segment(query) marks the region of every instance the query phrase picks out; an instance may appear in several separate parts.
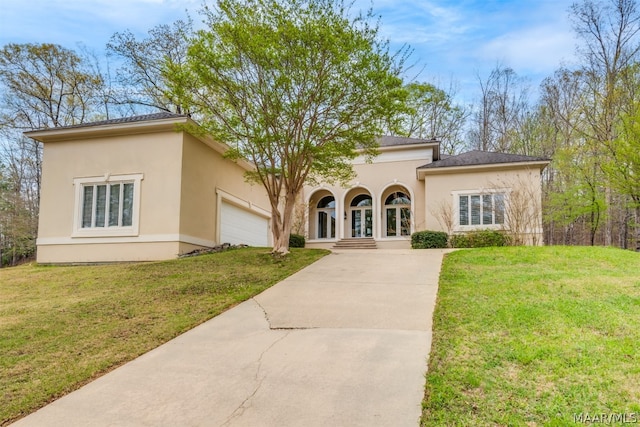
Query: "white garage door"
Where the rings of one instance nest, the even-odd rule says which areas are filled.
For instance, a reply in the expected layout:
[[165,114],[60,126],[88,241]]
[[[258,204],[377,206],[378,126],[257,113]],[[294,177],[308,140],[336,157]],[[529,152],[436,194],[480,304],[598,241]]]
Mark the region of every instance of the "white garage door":
[[245,244],[252,246],[259,246],[264,247],[268,246],[268,219],[249,211],[228,203],[222,202],[221,207],[221,218],[220,243]]

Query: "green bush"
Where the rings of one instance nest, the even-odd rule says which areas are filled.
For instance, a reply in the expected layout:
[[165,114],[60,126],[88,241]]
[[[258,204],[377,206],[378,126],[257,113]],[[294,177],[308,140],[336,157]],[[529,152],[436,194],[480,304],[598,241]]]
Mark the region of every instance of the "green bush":
[[449,241],[452,248],[471,248],[471,241],[467,234],[457,234],[451,236]]
[[466,233],[452,236],[450,241],[453,248],[474,248],[485,247],[506,246],[510,243],[508,235],[501,231],[489,230],[483,230],[479,231],[473,231]]
[[289,247],[292,248],[304,248],[305,246],[305,237],[301,235],[295,234],[291,234],[289,238]]
[[443,232],[435,231],[420,231],[412,234],[411,237],[411,245],[413,249],[445,248],[447,247],[447,242],[448,238],[447,233]]

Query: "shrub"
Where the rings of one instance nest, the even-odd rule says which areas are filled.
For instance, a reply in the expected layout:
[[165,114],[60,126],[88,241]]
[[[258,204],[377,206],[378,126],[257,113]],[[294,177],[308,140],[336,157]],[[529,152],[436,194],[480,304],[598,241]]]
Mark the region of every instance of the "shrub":
[[455,248],[476,248],[483,247],[506,246],[510,244],[509,237],[504,232],[492,230],[483,230],[479,231],[472,231],[465,234],[451,236],[451,246]]
[[450,244],[452,248],[471,248],[471,241],[467,234],[459,234],[455,235],[452,235],[450,239]]
[[474,233],[473,238],[474,247],[506,246],[510,243],[507,235],[504,232],[491,230],[485,230],[483,231],[479,231]]
[[447,233],[443,232],[435,231],[420,231],[412,234],[411,237],[411,244],[412,248],[417,249],[442,248],[446,248],[448,238]]
[[289,239],[289,247],[292,248],[304,248],[305,246],[305,237],[301,235],[291,233]]

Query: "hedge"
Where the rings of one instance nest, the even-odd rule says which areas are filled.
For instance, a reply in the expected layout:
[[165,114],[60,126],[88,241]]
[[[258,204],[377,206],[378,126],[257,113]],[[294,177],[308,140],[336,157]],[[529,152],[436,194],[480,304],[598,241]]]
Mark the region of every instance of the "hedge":
[[305,246],[305,237],[301,235],[291,233],[289,239],[289,247],[292,248],[304,248]]
[[481,231],[473,231],[461,234],[451,236],[450,243],[452,248],[473,248],[499,246],[508,246],[510,242],[509,237],[504,232],[491,230],[483,230]]
[[448,239],[447,233],[443,232],[435,231],[420,231],[412,234],[411,237],[411,245],[413,249],[446,248]]

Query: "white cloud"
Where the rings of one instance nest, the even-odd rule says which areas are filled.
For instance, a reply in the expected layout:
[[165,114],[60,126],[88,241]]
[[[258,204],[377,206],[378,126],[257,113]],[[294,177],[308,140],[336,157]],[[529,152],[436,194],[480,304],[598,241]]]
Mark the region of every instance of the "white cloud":
[[400,2],[391,0],[384,0],[375,3],[374,11],[382,16],[382,34],[397,43],[409,43],[413,45],[426,43],[441,44],[458,36],[467,30],[464,13],[458,6],[445,6],[436,1],[429,1],[413,0]]
[[479,60],[500,61],[511,67],[519,73],[524,72],[542,73],[557,68],[564,62],[572,61],[575,55],[576,40],[572,32],[565,28],[558,29],[556,26],[544,26],[534,27],[512,32],[498,36],[480,47],[474,56]]
[[200,0],[31,0],[23,4],[17,1],[2,5],[2,13],[0,13],[0,45],[11,42],[22,43],[31,42],[35,43],[50,42],[72,47],[77,43],[82,43],[92,48],[102,49],[114,33],[128,29],[138,34],[143,34],[156,25],[171,22],[185,17],[185,9],[189,9],[194,14],[201,4]]

